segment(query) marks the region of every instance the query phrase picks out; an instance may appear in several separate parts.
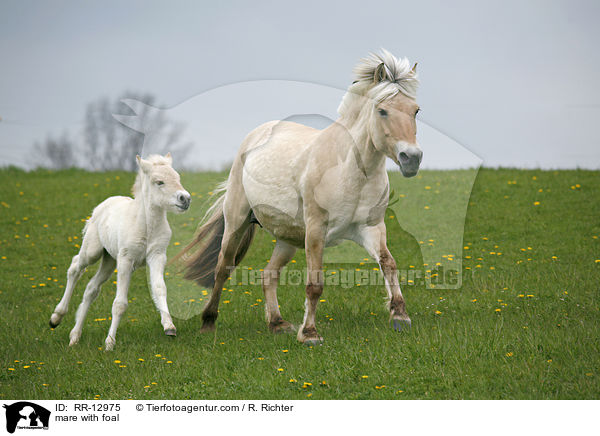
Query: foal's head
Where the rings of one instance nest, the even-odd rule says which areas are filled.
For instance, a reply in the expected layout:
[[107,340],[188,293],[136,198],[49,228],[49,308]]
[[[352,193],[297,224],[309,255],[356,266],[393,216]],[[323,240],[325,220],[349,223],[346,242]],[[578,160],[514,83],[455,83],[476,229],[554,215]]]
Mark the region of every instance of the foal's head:
[[354,118],[356,123],[363,123],[375,148],[398,164],[404,177],[411,177],[417,174],[423,155],[416,138],[416,115],[419,109],[416,99],[418,80],[416,72],[416,65],[411,69],[408,59],[398,59],[384,49],[380,54],[372,54],[357,65],[355,72],[357,79],[348,91],[339,109],[341,117]]
[[179,174],[172,167],[172,158],[170,153],[164,156],[156,155],[149,156],[148,159],[143,159],[138,155],[136,158],[140,169],[133,189],[135,196],[144,195],[144,199],[154,206],[181,213],[185,211],[189,208],[191,197],[189,193],[181,186]]

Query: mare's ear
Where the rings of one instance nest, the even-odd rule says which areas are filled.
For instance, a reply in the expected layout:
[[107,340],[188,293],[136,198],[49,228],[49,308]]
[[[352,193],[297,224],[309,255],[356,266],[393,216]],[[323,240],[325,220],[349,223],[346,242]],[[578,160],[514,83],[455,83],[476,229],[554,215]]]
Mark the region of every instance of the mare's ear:
[[415,63],[411,70],[411,71],[413,74],[413,75],[417,73],[417,67],[418,63]]
[[373,79],[375,83],[378,83],[383,81],[387,79],[388,78],[386,68],[384,63],[382,61],[377,67],[374,73]]
[[170,152],[168,152],[164,157],[166,158],[170,166],[171,164],[172,166],[172,156]]
[[146,173],[150,171],[152,164],[146,160],[142,159],[139,155],[136,155],[136,160],[138,164],[138,165],[142,170],[142,171]]

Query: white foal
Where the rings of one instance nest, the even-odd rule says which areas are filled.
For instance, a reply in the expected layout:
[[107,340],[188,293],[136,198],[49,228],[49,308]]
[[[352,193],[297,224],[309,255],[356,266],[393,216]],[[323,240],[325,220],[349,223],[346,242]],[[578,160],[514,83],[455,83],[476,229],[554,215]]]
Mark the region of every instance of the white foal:
[[73,259],[68,271],[68,278],[65,292],[50,319],[50,327],[56,327],[65,315],[76,284],[88,266],[102,259],[99,269],[87,286],[81,303],[76,314],[76,323],[70,334],[70,345],[76,344],[80,338],[84,321],[90,305],[98,296],[101,286],[111,275],[116,265],[117,269],[117,292],[112,307],[112,322],[105,343],[105,351],[114,349],[117,328],[128,304],[128,290],[132,272],[138,267],[148,263],[150,275],[151,295],[161,316],[161,322],[167,335],[176,336],[176,330],[167,306],[167,291],[164,279],[164,270],[167,258],[166,252],[171,236],[171,231],[166,216],[167,211],[184,212],[189,208],[191,196],[182,186],[179,174],[171,167],[172,159],[169,152],[166,156],[152,155],[146,160],[137,156],[139,171],[132,190],[134,198],[120,196],[110,197],[95,208],[83,231],[84,235],[80,251]]

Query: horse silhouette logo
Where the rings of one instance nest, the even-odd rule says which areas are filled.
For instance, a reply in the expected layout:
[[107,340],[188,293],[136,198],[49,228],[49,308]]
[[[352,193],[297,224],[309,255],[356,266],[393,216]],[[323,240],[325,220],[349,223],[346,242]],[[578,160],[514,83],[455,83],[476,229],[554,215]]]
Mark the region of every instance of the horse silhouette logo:
[[34,403],[22,401],[24,402],[17,402],[10,405],[2,405],[6,410],[6,428],[9,433],[14,433],[17,427],[20,429],[48,429],[50,416],[51,412],[45,408]]

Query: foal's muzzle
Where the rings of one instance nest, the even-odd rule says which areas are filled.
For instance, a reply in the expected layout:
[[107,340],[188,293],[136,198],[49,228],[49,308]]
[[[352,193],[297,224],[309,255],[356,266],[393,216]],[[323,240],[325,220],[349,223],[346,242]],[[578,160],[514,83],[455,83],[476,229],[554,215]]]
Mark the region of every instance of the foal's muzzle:
[[182,210],[187,210],[189,207],[191,202],[191,198],[190,194],[186,191],[179,191],[176,193],[177,201],[177,207]]
[[417,144],[410,144],[402,143],[399,147],[398,160],[400,167],[402,173],[404,177],[411,177],[415,176],[418,172],[423,155],[423,152]]

